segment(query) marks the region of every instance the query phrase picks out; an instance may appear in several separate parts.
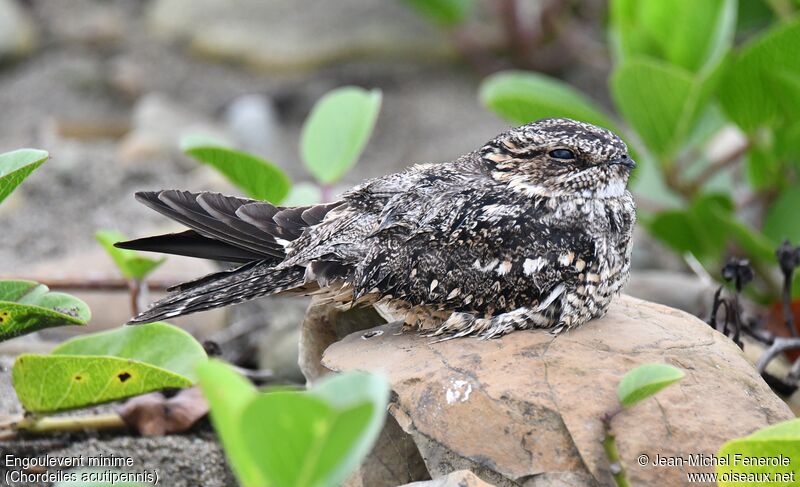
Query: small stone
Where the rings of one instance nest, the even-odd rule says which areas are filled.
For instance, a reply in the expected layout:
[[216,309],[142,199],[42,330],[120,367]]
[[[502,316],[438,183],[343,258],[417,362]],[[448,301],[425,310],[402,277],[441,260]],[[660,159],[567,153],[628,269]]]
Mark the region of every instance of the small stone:
[[189,160],[181,155],[180,146],[181,139],[187,135],[203,135],[225,143],[229,138],[224,130],[204,115],[191,110],[165,95],[157,93],[151,93],[142,97],[137,103],[133,110],[131,130],[120,142],[118,149],[118,156],[124,162],[162,161],[173,157],[189,169],[197,168],[199,164]]

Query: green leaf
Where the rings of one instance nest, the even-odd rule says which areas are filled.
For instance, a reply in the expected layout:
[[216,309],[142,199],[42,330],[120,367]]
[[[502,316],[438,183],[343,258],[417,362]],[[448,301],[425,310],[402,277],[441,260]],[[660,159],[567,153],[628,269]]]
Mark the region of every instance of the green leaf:
[[781,159],[788,160],[793,162],[798,171],[800,171],[800,121],[793,124],[777,128],[773,132],[775,137],[774,144],[774,148],[776,157]]
[[618,387],[618,398],[623,407],[629,407],[655,394],[666,387],[678,381],[684,377],[684,373],[678,368],[665,364],[646,364],[637,367],[625,374]]
[[31,281],[10,281],[0,281],[0,342],[17,336],[52,327],[71,325],[85,325],[91,318],[90,310],[84,302],[67,294],[52,292],[45,286]]
[[103,247],[115,263],[122,274],[128,279],[143,280],[166,260],[166,257],[154,259],[143,256],[136,251],[118,248],[114,246],[115,243],[128,240],[128,237],[119,232],[108,230],[100,230],[95,233],[95,238]]
[[655,236],[681,254],[690,253],[702,261],[709,263],[716,263],[720,258],[725,248],[728,232],[727,218],[732,214],[733,204],[728,196],[719,194],[705,194],[697,197],[687,209],[666,211],[656,214],[646,225],[649,231]]
[[791,242],[796,242],[800,241],[800,220],[798,217],[798,210],[800,210],[800,187],[796,186],[791,186],[783,190],[775,201],[774,200],[767,210],[764,222],[763,229],[764,234],[777,244],[788,238]]
[[331,184],[337,181],[356,164],[373,130],[380,109],[382,96],[379,90],[368,91],[357,87],[342,87],[329,92],[316,103],[304,124],[301,136],[300,147],[301,156],[310,173],[322,184]]
[[24,354],[17,357],[12,370],[12,379],[18,398],[27,411],[44,413],[77,408],[125,398],[161,389],[189,387],[193,384],[190,379],[151,365],[123,358],[90,356]]
[[692,72],[697,72],[714,66],[731,47],[735,30],[737,4],[736,0],[704,0],[700,2],[693,0],[650,1],[632,0],[613,0],[610,10],[612,42],[618,62],[644,56],[664,61]]
[[517,71],[506,71],[489,76],[481,84],[479,96],[483,104],[509,122],[516,124],[525,124],[542,118],[561,117],[576,119],[604,127],[617,132],[609,117],[582,93],[560,80],[536,73]]
[[746,155],[746,171],[750,185],[755,189],[763,189],[778,186],[779,182],[784,178],[781,161],[776,157],[775,148],[772,141],[759,141],[754,143]]
[[255,388],[248,381],[229,366],[217,360],[210,360],[199,365],[197,372],[202,391],[209,403],[211,421],[220,439],[232,469],[243,486],[252,487],[268,485],[257,465],[258,458],[251,454],[240,432],[242,414],[246,406],[254,400],[257,395]]
[[681,148],[709,98],[709,91],[716,77],[712,77],[705,81],[678,67],[655,61],[643,59],[631,59],[620,64],[614,69],[610,81],[611,90],[615,103],[627,122],[635,129],[652,153],[666,159]]
[[233,184],[242,190],[251,198],[268,201],[275,204],[281,203],[288,193],[291,186],[291,180],[279,167],[257,156],[227,147],[209,138],[198,136],[188,136],[181,141],[182,150],[188,155],[203,163],[210,165],[222,174]]
[[[719,478],[719,486],[760,485],[769,485],[796,486],[800,485],[800,478],[797,474],[797,464],[800,460],[800,419],[794,419],[770,426],[743,438],[735,439],[723,444],[716,457],[728,459],[727,465],[718,464],[715,468]],[[777,461],[765,461],[761,459],[780,459]],[[755,461],[744,462],[744,458],[752,459]],[[769,475],[766,481],[760,475]],[[749,476],[752,481],[746,482]]]
[[157,322],[143,325],[125,326],[102,332],[76,337],[66,341],[53,349],[50,353],[60,355],[109,356],[131,359],[167,370],[196,381],[195,371],[198,365],[206,361],[208,357],[201,344],[188,333],[180,328],[163,322]]
[[366,429],[375,407],[371,402],[364,402],[345,408],[336,408],[323,400],[301,392],[275,392],[259,396],[246,407],[242,419],[242,435],[251,452],[259,458],[258,466],[271,485],[289,485],[297,487],[330,486],[338,485],[345,478],[333,477],[335,473],[346,460],[351,451],[357,446],[360,437]]
[[761,30],[769,26],[775,19],[775,12],[769,7],[768,2],[773,0],[742,0],[738,2],[737,27],[737,36],[743,38],[749,38],[751,33]]
[[403,0],[407,4],[419,13],[419,14],[440,25],[450,27],[463,22],[471,13],[475,4],[474,0]]
[[257,394],[250,384],[224,364],[210,360],[199,368],[200,383],[211,409],[211,419],[220,437],[233,469],[242,484],[247,487],[270,485],[315,486],[319,487],[339,485],[367,454],[381,430],[385,416],[388,399],[388,385],[382,377],[359,373],[339,375],[321,381],[310,391],[280,391]]
[[0,203],[25,179],[37,168],[48,159],[49,155],[46,151],[31,149],[21,149],[14,151],[0,154]]
[[[311,393],[323,399],[336,408],[345,409],[367,402],[373,405],[370,418],[359,438],[345,458],[331,474],[331,479],[338,479],[342,481],[352,472],[369,452],[377,439],[384,424],[389,396],[389,390],[387,382],[384,378],[378,375],[352,372],[345,374],[334,375],[316,384]],[[341,483],[337,480],[334,484]]]
[[732,214],[728,214],[720,218],[727,226],[727,230],[732,239],[736,242],[739,247],[744,250],[753,261],[761,261],[770,264],[776,263],[775,250],[776,244],[760,232],[739,221]]
[[[787,47],[800,45],[800,18],[791,22],[777,26],[745,46],[729,66],[723,79],[719,85],[718,96],[723,107],[731,119],[747,132],[752,132],[761,125],[777,125],[788,99],[798,96],[798,91],[789,89],[800,74],[800,58],[795,50]],[[800,114],[794,113],[795,121]]]

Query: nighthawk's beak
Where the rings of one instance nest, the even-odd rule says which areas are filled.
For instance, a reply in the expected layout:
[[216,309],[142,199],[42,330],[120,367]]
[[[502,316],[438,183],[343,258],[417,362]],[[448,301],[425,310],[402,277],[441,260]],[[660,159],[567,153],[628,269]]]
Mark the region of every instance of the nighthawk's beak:
[[627,156],[612,160],[607,163],[609,165],[621,165],[625,167],[629,170],[635,169],[636,165],[635,161],[631,158]]

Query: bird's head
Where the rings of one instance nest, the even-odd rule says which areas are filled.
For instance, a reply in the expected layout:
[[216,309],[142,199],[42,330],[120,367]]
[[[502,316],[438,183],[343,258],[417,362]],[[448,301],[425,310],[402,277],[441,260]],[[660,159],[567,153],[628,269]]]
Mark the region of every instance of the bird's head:
[[563,118],[552,118],[539,120],[507,131],[486,144],[479,152],[488,165],[491,177],[497,181],[508,184],[510,189],[532,196],[579,196],[589,198],[602,198],[623,196],[631,169],[636,165],[628,154],[627,146],[620,138],[610,131],[591,124]]

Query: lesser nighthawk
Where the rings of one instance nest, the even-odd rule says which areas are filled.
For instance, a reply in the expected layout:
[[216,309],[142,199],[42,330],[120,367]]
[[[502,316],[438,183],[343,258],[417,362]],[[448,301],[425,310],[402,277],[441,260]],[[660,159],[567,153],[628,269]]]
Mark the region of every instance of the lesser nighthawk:
[[505,132],[475,151],[448,163],[416,165],[406,171],[366,181],[330,203],[292,208],[209,192],[193,193],[175,190],[137,193],[137,198],[147,206],[191,228],[182,233],[151,237],[118,244],[124,248],[163,252],[241,263],[240,267],[216,273],[176,286],[172,293],[132,320],[132,324],[155,321],[280,293],[311,294],[344,306],[375,305],[391,316],[444,337],[474,335],[490,339],[521,328],[548,328],[557,333],[603,315],[629,276],[632,230],[635,218],[634,201],[625,186],[633,163],[622,140],[607,130],[571,119],[543,119]]

